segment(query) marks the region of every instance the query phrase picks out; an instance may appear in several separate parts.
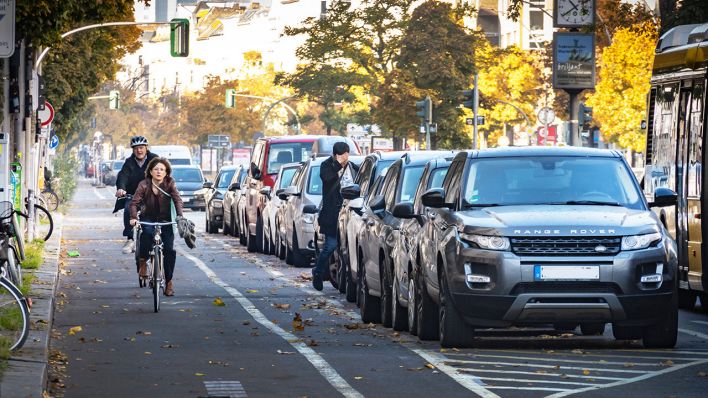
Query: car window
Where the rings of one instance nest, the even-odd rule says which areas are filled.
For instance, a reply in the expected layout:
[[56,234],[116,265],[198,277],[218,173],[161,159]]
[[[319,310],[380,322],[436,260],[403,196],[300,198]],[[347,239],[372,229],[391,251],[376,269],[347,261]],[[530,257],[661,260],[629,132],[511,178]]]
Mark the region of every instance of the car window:
[[309,184],[307,190],[308,194],[317,195],[323,195],[323,183],[320,176],[320,165],[314,166],[310,168]]
[[281,166],[285,164],[304,161],[309,157],[312,149],[313,142],[293,142],[291,143],[283,143],[271,144],[268,156],[267,174],[277,174]]
[[384,178],[383,176],[379,176],[375,181],[372,187],[372,190],[369,195],[367,199],[367,203],[370,204],[373,198],[378,195],[381,195],[383,190],[384,186],[383,182]]
[[382,183],[383,187],[384,185],[383,192],[386,208],[390,210],[394,205],[395,198],[398,185],[399,176],[401,171],[401,167],[400,164],[396,164],[386,173],[386,177]]
[[471,164],[467,176],[463,199],[465,204],[470,206],[491,204],[504,205],[552,204],[564,204],[570,202],[607,202],[635,209],[643,208],[641,197],[624,163],[619,159],[596,157],[583,158],[579,157],[559,157],[525,157],[496,159],[490,158],[478,160]]
[[182,165],[189,165],[191,164],[191,160],[189,159],[168,159],[171,165],[175,166]]
[[436,188],[441,188],[443,184],[444,179],[448,171],[448,166],[443,168],[438,168],[433,171],[430,176],[427,185],[427,189]]
[[359,171],[359,173],[355,181],[355,183],[359,184],[361,192],[364,193],[367,191],[369,185],[372,178],[371,167],[372,169],[373,161],[369,157],[362,165]]
[[113,170],[121,170],[124,164],[124,161],[115,161],[113,164]]
[[215,184],[217,188],[228,188],[228,186],[236,170],[234,169],[230,170],[222,171],[217,178],[217,180]]
[[278,188],[284,188],[290,185],[297,170],[297,168],[293,167],[289,168],[287,168],[282,171],[279,181],[278,186]]
[[199,169],[193,168],[173,168],[172,171],[172,176],[176,182],[202,182],[203,180],[202,175]]
[[416,167],[409,167],[404,169],[402,182],[397,202],[412,201],[422,176],[424,170],[424,166],[418,166]]
[[260,168],[262,164],[262,158],[264,147],[264,143],[261,141],[259,141],[254,148],[251,159],[251,163],[250,166],[251,170],[249,170],[249,174],[253,167],[255,167]]

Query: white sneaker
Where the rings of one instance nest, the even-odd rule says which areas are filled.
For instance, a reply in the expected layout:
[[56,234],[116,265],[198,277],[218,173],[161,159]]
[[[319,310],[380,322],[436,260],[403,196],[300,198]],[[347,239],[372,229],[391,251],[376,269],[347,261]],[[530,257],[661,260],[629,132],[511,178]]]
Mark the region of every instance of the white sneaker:
[[128,254],[134,252],[134,242],[131,240],[127,240],[125,244],[122,249],[123,254]]

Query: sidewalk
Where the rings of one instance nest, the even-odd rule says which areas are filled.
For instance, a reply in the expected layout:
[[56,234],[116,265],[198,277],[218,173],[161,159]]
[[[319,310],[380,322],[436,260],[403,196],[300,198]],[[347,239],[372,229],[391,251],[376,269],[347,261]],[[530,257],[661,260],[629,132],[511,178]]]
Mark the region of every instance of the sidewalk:
[[23,348],[14,354],[11,358],[0,382],[0,398],[42,398],[47,382],[47,372],[50,336],[53,316],[55,295],[58,279],[58,269],[63,220],[63,215],[57,212],[52,214],[54,221],[54,231],[50,240],[45,243],[45,256],[43,264],[36,270],[25,270],[26,273],[34,274],[36,278],[31,286],[31,296],[33,303],[30,320],[30,332],[27,340]]

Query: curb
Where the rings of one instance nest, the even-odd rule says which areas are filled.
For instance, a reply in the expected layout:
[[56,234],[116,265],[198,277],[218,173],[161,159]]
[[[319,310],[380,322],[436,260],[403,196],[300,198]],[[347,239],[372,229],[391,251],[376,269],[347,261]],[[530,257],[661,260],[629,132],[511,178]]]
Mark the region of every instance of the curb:
[[31,296],[33,304],[30,316],[30,332],[24,347],[14,354],[10,359],[0,382],[0,398],[42,398],[47,384],[47,376],[50,336],[54,312],[54,305],[58,279],[59,258],[61,246],[63,215],[59,213],[52,214],[55,224],[54,234],[45,244],[44,252],[45,256],[43,263],[37,270],[24,271],[37,277],[31,285]]

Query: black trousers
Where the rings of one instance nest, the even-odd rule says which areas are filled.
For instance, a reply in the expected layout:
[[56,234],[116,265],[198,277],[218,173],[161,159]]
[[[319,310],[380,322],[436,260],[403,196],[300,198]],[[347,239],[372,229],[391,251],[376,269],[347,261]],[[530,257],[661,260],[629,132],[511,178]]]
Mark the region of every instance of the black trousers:
[[[174,249],[174,232],[172,226],[161,226],[161,237],[163,244],[164,270],[166,281],[170,281],[172,279],[176,261],[176,252]],[[153,247],[154,241],[153,242],[156,227],[144,225],[140,236],[140,257],[147,259]]]

